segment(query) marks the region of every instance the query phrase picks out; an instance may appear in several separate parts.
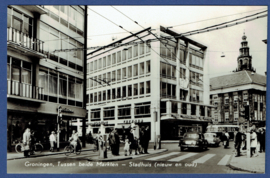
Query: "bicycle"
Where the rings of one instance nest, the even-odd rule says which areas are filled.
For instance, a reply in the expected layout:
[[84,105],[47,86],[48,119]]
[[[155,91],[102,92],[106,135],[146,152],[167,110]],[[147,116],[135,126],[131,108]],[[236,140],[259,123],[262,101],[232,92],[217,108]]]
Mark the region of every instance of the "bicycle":
[[[73,153],[77,155],[79,155],[81,153],[81,149],[78,149],[77,147],[77,149],[76,153],[74,151],[74,146],[71,144],[67,145],[64,149],[65,155],[68,156],[72,153]],[[78,145],[76,146],[78,147]]]
[[[36,143],[34,144],[33,144],[32,148],[32,152],[37,153],[41,153],[43,150],[43,145],[40,143]],[[24,145],[20,140],[19,143],[18,142],[15,146],[15,151],[18,153],[22,153],[22,151],[23,153],[22,148]]]

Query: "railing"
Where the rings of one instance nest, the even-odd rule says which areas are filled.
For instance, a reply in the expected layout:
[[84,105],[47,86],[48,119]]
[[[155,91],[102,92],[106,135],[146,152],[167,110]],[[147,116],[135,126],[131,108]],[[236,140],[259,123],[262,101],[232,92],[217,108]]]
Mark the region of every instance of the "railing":
[[41,87],[34,86],[30,84],[21,83],[17,81],[13,81],[9,80],[7,82],[7,91],[9,95],[12,95],[24,97],[33,99],[44,100],[44,89]]
[[43,53],[43,50],[44,42],[38,39],[28,37],[30,36],[16,29],[9,27],[7,29],[7,40],[8,42],[11,41],[16,43],[21,46],[38,52]]

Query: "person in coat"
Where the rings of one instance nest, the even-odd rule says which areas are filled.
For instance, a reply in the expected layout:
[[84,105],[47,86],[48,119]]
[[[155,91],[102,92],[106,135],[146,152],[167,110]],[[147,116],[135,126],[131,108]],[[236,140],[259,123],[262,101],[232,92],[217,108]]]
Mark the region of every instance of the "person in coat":
[[145,134],[144,138],[145,136],[144,141],[144,154],[149,154],[148,151],[148,146],[150,139],[150,132],[149,127],[148,125],[145,129],[144,134]]
[[140,154],[143,154],[144,149],[145,145],[144,147],[145,143],[145,128],[143,125],[140,129],[139,138],[140,141],[139,142],[142,148]]
[[236,155],[236,157],[239,157],[240,156],[240,152],[242,140],[242,134],[239,132],[239,128],[235,128],[236,133],[235,138],[235,148],[237,152]]
[[129,134],[128,135],[128,139],[130,143],[130,151],[129,149],[130,155],[132,155],[132,151],[134,148],[134,139],[133,130],[131,127]]
[[261,129],[261,133],[260,142],[260,152],[265,152],[265,130],[263,129]]
[[257,152],[256,154],[257,140],[257,135],[254,129],[252,129],[251,132],[251,145],[250,143],[251,150],[250,148],[251,154],[250,153],[251,157],[254,156],[258,156]]
[[110,134],[109,132],[109,137],[108,138],[109,144],[111,148],[111,151],[113,155],[116,155],[115,147],[116,143],[115,138],[115,134],[114,130],[111,130]]
[[119,155],[120,140],[119,134],[118,133],[116,129],[115,130],[114,134],[115,138],[115,155]]
[[24,156],[27,157],[29,157],[29,154],[31,142],[31,135],[30,128],[26,128],[26,129],[23,135],[24,152]]
[[50,137],[49,135],[50,147],[50,151],[53,152],[54,152],[54,146],[56,143],[56,138],[55,133],[56,132],[52,131]]

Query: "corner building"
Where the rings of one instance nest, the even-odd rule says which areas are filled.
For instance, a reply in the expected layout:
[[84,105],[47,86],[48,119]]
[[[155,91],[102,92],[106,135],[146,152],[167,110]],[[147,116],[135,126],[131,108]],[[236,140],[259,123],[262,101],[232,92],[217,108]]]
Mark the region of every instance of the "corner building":
[[[128,129],[132,122],[139,126],[149,126],[151,135],[152,143],[155,139],[168,140],[179,139],[185,132],[193,130],[204,131],[210,120],[213,106],[206,104],[209,100],[204,83],[204,59],[207,47],[200,43],[185,37],[177,37],[178,33],[171,31],[161,26],[150,33],[151,28],[146,29],[108,45],[107,48],[98,49],[88,54],[87,69],[87,104],[89,125],[88,130],[94,134],[98,133],[101,124],[104,124],[106,133],[110,130],[106,128],[118,128],[121,136],[123,129]],[[161,42],[151,33],[155,33],[158,38],[169,37],[170,39],[165,39]],[[124,45],[131,42],[138,42],[138,44]],[[120,44],[125,46],[116,46]],[[203,98],[207,95],[206,99]]]
[[[84,21],[85,10],[83,6],[20,6],[12,5],[7,7],[7,92],[7,121],[8,133],[7,131],[8,150],[12,151],[14,147],[22,138],[24,130],[28,127],[35,132],[35,136],[45,147],[49,146],[49,136],[52,130],[57,131],[57,109],[60,105],[63,110],[63,121],[60,127],[60,143],[66,142],[72,129],[72,120],[83,119],[86,115],[86,109],[83,109],[83,74],[84,68],[83,64],[84,58],[83,51],[73,51],[67,49],[83,48],[85,42],[84,33],[84,27],[86,24]],[[66,50],[59,52],[54,52],[54,50]]]
[[256,71],[252,66],[252,57],[249,52],[248,42],[245,33],[242,38],[241,46],[239,50],[239,55],[237,59],[237,67],[233,74],[226,75],[215,77],[210,79],[210,103],[216,106],[213,117],[218,124],[233,125],[241,125],[245,127],[249,125],[251,126],[254,125],[257,127],[265,127],[266,115],[266,75],[261,75],[256,73]]

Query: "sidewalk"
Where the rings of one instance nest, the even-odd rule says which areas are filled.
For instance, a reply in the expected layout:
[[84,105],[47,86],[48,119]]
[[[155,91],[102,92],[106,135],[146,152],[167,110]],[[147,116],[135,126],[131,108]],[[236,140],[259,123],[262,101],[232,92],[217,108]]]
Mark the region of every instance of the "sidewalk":
[[[120,146],[120,150],[122,150],[119,152],[120,156],[112,156],[110,151],[109,150],[107,154],[108,158],[102,159],[99,158],[98,153],[99,152],[95,152],[96,154],[90,157],[89,156],[87,157],[86,155],[86,159],[90,161],[98,161],[102,162],[111,161],[117,161],[122,160],[131,159],[139,157],[146,156],[163,152],[167,151],[167,149],[162,149],[156,150],[152,149],[148,149],[149,154],[143,154],[135,155],[134,149],[132,155],[124,156],[126,154],[122,151],[124,147]],[[31,155],[30,158],[33,157],[40,157],[53,155],[64,154],[64,148],[60,148],[59,152],[56,151],[56,148],[54,152],[50,152],[49,150],[46,150],[39,154]],[[23,154],[24,153],[20,153],[12,152],[11,153],[7,153],[7,160],[22,159],[24,159],[25,158]],[[86,151],[90,151],[93,150],[94,146],[93,144],[86,144],[86,147],[81,150],[82,152]]]
[[[49,150],[43,150],[42,153],[38,153],[34,155],[29,156],[32,157],[38,157],[51,155],[64,154],[64,148],[60,148],[60,150],[58,151],[54,150],[54,152],[50,152]],[[23,154],[23,153],[22,153],[11,152],[7,153],[7,160],[20,159],[21,159],[25,158]],[[93,144],[86,144],[86,147],[81,149],[82,153],[84,151],[88,151],[93,150],[94,146]]]
[[246,151],[241,151],[241,156],[239,157],[235,157],[235,151],[232,156],[232,157],[228,166],[229,167],[235,170],[245,171],[253,173],[260,173],[264,174],[265,172],[265,152],[263,153],[258,153],[258,156],[256,157],[247,158]]

